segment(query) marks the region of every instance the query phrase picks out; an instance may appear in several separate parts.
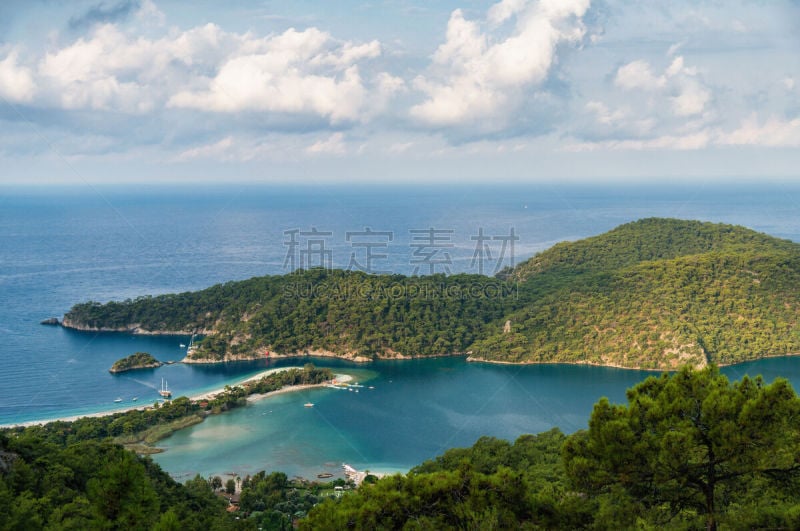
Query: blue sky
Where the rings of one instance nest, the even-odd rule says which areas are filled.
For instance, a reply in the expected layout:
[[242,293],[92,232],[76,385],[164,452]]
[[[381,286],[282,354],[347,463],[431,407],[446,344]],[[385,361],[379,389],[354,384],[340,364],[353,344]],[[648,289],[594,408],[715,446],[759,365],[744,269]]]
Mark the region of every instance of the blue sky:
[[0,4],[0,183],[259,182],[510,182],[796,180],[800,163],[800,2],[740,1],[503,0],[498,2],[302,0],[280,2],[116,0],[103,1],[6,1]]

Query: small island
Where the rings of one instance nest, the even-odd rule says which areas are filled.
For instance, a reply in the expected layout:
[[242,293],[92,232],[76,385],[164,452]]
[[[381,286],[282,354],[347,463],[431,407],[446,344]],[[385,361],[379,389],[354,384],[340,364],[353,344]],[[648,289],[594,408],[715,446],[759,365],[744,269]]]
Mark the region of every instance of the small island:
[[157,368],[165,364],[148,353],[144,352],[136,352],[136,353],[116,361],[108,371],[112,373],[119,373],[132,370]]

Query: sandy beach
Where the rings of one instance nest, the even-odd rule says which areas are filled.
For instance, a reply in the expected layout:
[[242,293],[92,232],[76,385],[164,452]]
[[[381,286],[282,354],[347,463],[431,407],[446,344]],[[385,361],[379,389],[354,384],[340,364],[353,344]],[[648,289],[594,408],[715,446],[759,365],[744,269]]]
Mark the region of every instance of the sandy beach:
[[[302,385],[286,386],[280,389],[268,393],[260,394],[252,394],[247,397],[247,402],[254,402],[281,394],[315,388],[326,387],[329,383],[321,383],[319,384],[306,384]],[[338,384],[342,384],[347,383],[353,380],[352,376],[344,374],[335,374],[334,381]]]
[[[259,373],[255,375],[228,385],[232,387],[242,385],[249,382],[256,381],[268,375],[293,369],[301,369],[304,367],[296,366],[292,366],[290,367],[285,367],[270,369]],[[190,400],[199,400],[208,399],[224,391],[224,386],[214,390],[190,396]]]
[[[142,404],[142,405],[117,408],[91,413],[22,422],[18,423],[0,425],[0,429],[7,428],[42,425],[57,421],[70,422],[83,418],[90,418],[101,417],[134,410],[143,410],[153,406],[150,404]],[[253,402],[281,394],[319,387],[323,387],[328,384],[319,384],[287,386],[272,392],[263,394],[254,394],[247,397],[248,402]],[[267,375],[292,369],[302,369],[302,367],[282,367],[264,371],[235,383],[225,385],[238,386],[253,381],[259,380]],[[224,386],[213,390],[188,397],[194,401],[210,398],[224,391]],[[352,381],[352,376],[344,374],[335,374],[336,383],[344,383]]]

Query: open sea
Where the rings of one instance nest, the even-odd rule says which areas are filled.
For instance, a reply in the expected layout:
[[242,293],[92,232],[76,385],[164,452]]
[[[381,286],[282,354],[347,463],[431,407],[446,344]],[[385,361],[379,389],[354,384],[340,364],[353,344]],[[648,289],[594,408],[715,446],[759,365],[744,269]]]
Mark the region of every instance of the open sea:
[[[592,186],[542,184],[518,186],[345,187],[166,186],[34,188],[0,187],[0,425],[95,412],[155,401],[162,377],[177,395],[215,389],[274,366],[299,364],[298,360],[244,362],[207,366],[176,365],[113,376],[107,370],[115,360],[137,351],[147,351],[164,361],[182,359],[189,338],[86,333],[38,324],[43,318],[60,317],[76,302],[119,300],[145,295],[200,289],[216,283],[284,272],[298,266],[328,265],[397,273],[464,272],[492,274],[495,270],[527,258],[557,242],[599,234],[628,221],[653,215],[739,224],[782,238],[800,241],[800,185]],[[518,367],[466,363],[461,357],[354,365],[328,358],[313,361],[355,375],[366,386],[357,392],[317,389],[278,395],[181,431],[159,444],[168,451],[154,457],[167,471],[181,480],[198,473],[252,473],[266,468],[309,477],[323,471],[338,472],[341,462],[376,471],[405,470],[452,447],[469,445],[484,434],[512,439],[558,426],[567,433],[585,427],[593,403],[601,396],[623,402],[625,390],[649,373],[604,368],[555,365]],[[732,379],[747,373],[786,377],[800,390],[800,358],[774,358],[724,369]]]

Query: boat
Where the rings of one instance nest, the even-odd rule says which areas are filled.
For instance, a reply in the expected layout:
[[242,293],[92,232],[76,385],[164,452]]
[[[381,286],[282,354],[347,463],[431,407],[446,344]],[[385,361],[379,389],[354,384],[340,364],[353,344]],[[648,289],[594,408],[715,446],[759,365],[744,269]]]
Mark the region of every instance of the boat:
[[193,353],[197,348],[196,344],[194,342],[195,333],[194,335],[193,333],[190,339],[190,342],[187,349],[187,356]]
[[317,474],[317,477],[321,479],[324,479],[333,477],[333,474],[331,473],[319,473],[321,474]]
[[122,402],[122,398],[120,397],[119,397],[114,400],[115,403],[119,403]]
[[134,397],[133,396],[132,401],[137,401],[138,399],[138,397]]
[[168,388],[168,384],[166,380],[162,378],[162,382],[161,389],[159,392],[160,395],[165,398],[170,398],[172,393],[170,392]]
[[179,347],[182,348],[186,348],[186,345],[182,343],[180,343]]
[[310,403],[306,403],[305,402],[304,407],[309,408],[313,407],[314,405],[315,404],[308,402]]

